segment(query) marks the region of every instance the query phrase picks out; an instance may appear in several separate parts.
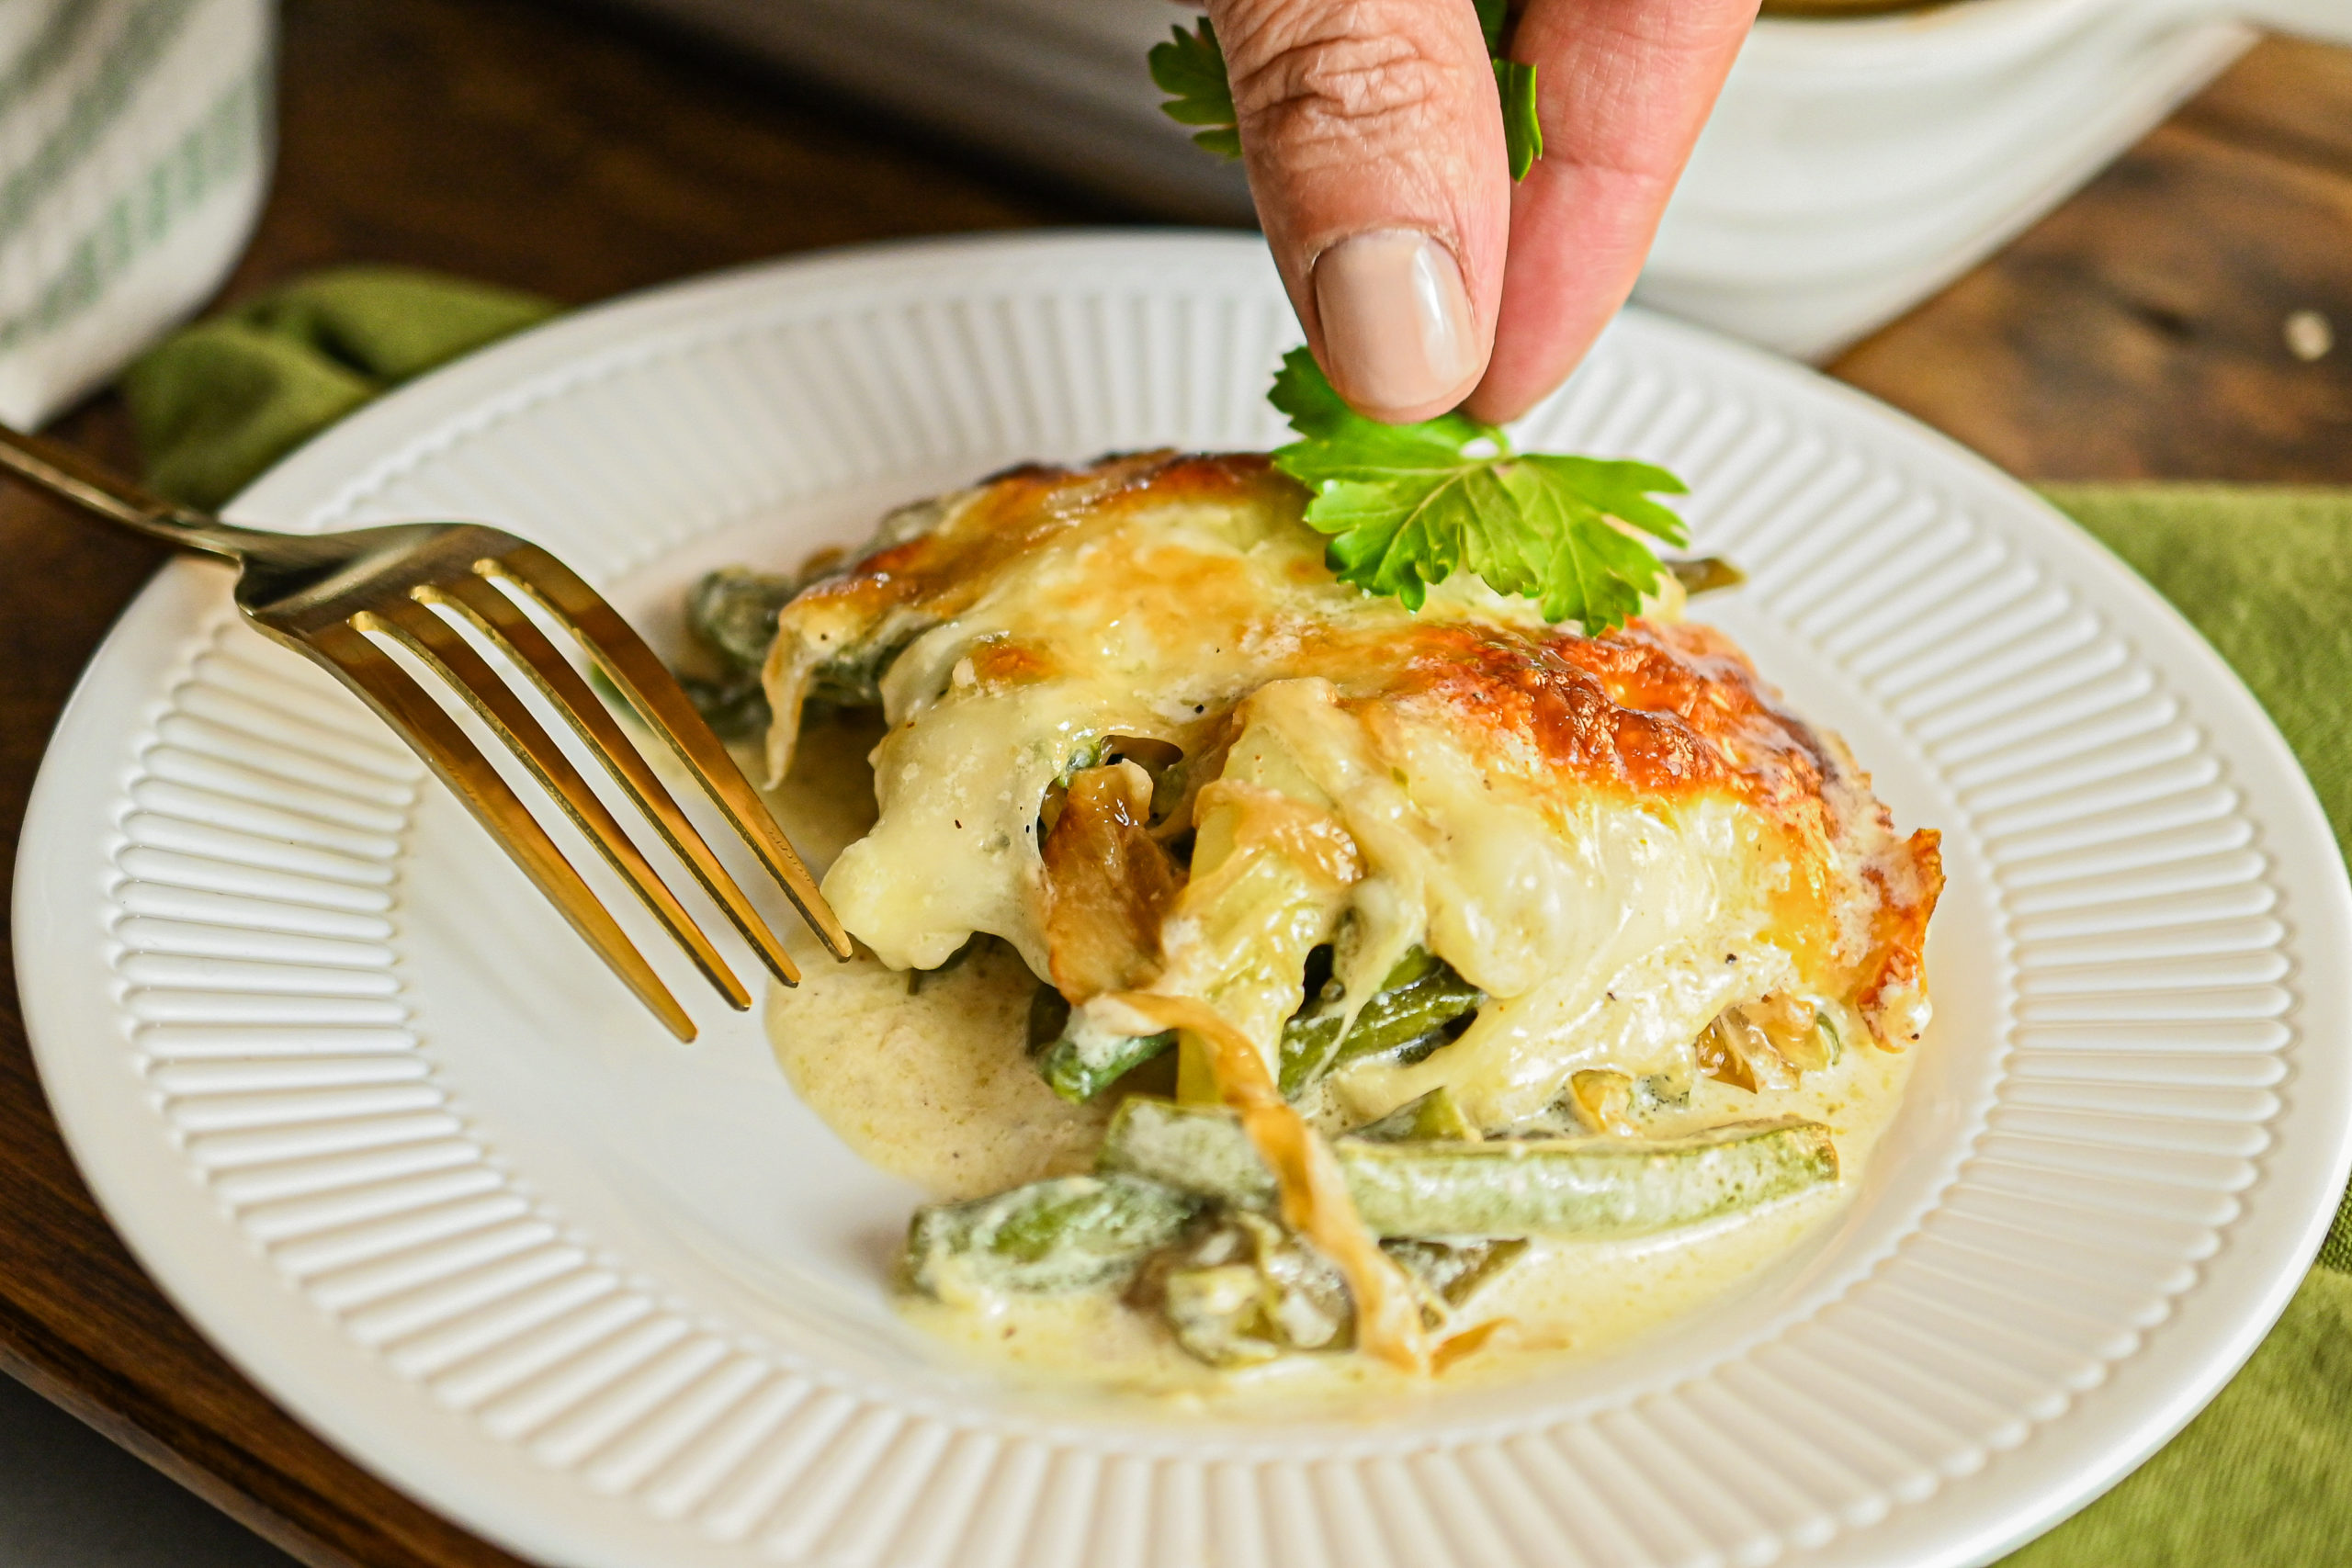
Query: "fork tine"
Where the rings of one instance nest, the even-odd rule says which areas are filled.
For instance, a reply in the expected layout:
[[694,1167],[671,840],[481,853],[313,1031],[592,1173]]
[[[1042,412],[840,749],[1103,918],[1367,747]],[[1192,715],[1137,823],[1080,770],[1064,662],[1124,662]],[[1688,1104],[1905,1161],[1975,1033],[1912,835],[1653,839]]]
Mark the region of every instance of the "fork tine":
[[442,780],[628,988],[684,1043],[695,1039],[695,1025],[510,787],[459,728],[401,667],[353,626],[332,622],[295,637],[272,633],[329,671],[391,727]]
[[775,934],[712,852],[601,699],[528,615],[487,579],[471,575],[438,583],[420,592],[463,614],[526,670],[654,825],[775,975],[786,985],[797,985],[799,973]]
[[831,952],[843,960],[854,955],[851,941],[767,808],[658,657],[601,595],[548,551],[522,543],[494,558],[477,563],[476,570],[500,577],[528,593],[578,637],[642,715],[653,723]]
[[435,670],[490,724],[684,949],[709,981],[739,1011],[749,1008],[751,997],[573,765],[500,675],[452,626],[413,599],[391,601],[361,614],[364,629],[379,630],[398,639]]

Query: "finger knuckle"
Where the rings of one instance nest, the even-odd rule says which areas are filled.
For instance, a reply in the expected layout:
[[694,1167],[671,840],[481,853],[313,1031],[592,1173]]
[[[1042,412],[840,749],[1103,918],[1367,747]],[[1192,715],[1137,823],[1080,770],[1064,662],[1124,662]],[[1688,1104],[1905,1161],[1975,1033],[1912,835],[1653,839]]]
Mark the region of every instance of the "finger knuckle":
[[1455,70],[1441,58],[1419,11],[1374,4],[1318,3],[1280,6],[1230,62],[1236,105],[1246,120],[1295,150],[1320,143],[1358,144],[1371,138],[1413,137],[1445,117],[1456,91]]

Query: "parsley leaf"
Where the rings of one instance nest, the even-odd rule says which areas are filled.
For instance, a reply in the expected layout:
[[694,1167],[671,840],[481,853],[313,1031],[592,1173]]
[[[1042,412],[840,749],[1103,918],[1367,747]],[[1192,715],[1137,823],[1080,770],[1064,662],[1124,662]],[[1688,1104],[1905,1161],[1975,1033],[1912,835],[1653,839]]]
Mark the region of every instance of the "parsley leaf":
[[1536,108],[1536,67],[1498,57],[1492,62],[1503,113],[1508,164],[1513,182],[1523,181],[1534,162],[1544,154],[1543,134]]
[[1170,97],[1161,107],[1164,113],[1180,124],[1204,127],[1192,137],[1194,144],[1227,161],[1240,157],[1238,118],[1223,53],[1210,21],[1204,17],[1193,34],[1175,26],[1171,40],[1155,45],[1147,55],[1152,81]]
[[[1203,17],[1194,32],[1175,26],[1170,39],[1153,46],[1147,54],[1151,79],[1168,96],[1161,111],[1182,125],[1203,127],[1191,137],[1196,145],[1229,162],[1241,154],[1236,109],[1225,58],[1210,21]],[[1523,180],[1534,161],[1543,155],[1543,134],[1536,110],[1536,67],[1505,58],[1503,37],[1508,22],[1508,0],[1474,0],[1493,70],[1503,117],[1509,166],[1513,181]]]
[[1512,61],[1507,55],[1504,36],[1510,24],[1509,0],[1474,0],[1487,53],[1491,60],[1504,122],[1508,165],[1513,182],[1523,181],[1535,160],[1544,154],[1543,134],[1537,114],[1535,66]]
[[1577,622],[1589,634],[1623,623],[1666,571],[1650,547],[1618,526],[1620,523],[1673,545],[1688,543],[1680,518],[1651,496],[1687,493],[1680,481],[1660,468],[1635,462],[1514,452],[1502,430],[1455,412],[1419,423],[1391,426],[1358,414],[1340,399],[1304,348],[1287,354],[1269,398],[1302,438],[1273,452],[1274,465],[1311,491],[1306,521],[1331,537],[1326,558],[1340,579],[1419,610],[1429,587],[1461,569],[1476,574],[1496,592],[1534,599],[1549,622]]
[[1509,25],[1509,0],[1473,0],[1488,55],[1500,58],[1504,44],[1503,35]]

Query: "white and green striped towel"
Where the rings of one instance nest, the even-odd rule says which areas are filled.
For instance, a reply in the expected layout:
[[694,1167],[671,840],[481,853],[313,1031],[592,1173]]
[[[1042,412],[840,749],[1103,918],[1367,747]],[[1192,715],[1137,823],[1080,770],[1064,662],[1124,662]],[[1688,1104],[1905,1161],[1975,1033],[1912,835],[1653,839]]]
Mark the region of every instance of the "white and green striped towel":
[[257,214],[270,163],[271,0],[0,0],[0,422],[33,427],[98,385],[213,291],[241,252]]

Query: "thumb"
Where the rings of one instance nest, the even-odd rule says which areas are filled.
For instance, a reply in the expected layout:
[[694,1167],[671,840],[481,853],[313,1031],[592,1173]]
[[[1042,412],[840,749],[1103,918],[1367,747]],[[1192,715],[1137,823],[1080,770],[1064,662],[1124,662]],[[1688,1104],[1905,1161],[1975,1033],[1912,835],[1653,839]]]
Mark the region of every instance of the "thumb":
[[1397,422],[1429,418],[1455,405],[1478,383],[1489,356],[1507,242],[1510,192],[1499,106],[1476,10],[1469,0],[1210,0],[1209,9],[1227,59],[1250,186],[1270,247],[1317,358],[1341,396],[1367,415]]

